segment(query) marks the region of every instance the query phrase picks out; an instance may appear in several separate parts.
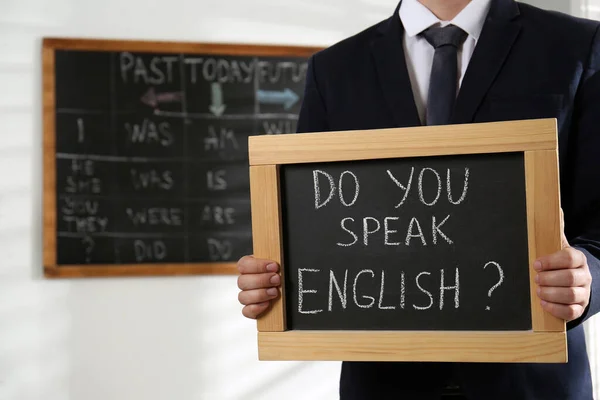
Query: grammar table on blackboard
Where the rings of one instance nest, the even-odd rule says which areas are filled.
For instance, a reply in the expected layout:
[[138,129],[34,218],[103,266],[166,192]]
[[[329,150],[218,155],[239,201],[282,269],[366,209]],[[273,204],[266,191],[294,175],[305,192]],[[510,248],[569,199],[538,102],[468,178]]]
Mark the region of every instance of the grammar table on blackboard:
[[252,252],[247,145],[248,135],[289,133],[295,131],[306,69],[306,58],[265,57],[74,51],[61,50],[56,52],[56,164],[57,206],[57,258],[59,264],[102,263],[229,262]]

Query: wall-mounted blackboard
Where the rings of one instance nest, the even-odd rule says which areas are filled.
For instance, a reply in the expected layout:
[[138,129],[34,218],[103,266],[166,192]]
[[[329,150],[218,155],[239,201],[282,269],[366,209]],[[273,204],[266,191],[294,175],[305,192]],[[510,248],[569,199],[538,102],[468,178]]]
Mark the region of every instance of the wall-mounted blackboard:
[[235,273],[235,263],[241,256],[252,253],[247,144],[249,135],[294,133],[301,103],[308,58],[315,48],[53,39],[44,41],[45,197],[45,271],[48,276],[123,275],[215,273]]
[[259,358],[269,360],[428,361],[467,362],[566,362],[566,324],[543,310],[536,292],[534,261],[540,256],[560,250],[560,209],[558,183],[557,135],[556,120],[532,120],[480,124],[250,137],[249,152],[254,256],[281,262],[282,293],[258,320]]

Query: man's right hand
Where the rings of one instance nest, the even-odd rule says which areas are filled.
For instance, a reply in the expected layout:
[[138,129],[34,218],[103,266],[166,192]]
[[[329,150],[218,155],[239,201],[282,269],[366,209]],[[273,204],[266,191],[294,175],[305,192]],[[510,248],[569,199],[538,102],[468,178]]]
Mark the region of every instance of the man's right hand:
[[239,301],[244,307],[242,312],[245,317],[255,319],[267,309],[271,300],[275,299],[279,294],[278,286],[280,285],[281,279],[278,273],[279,267],[274,261],[258,259],[251,256],[245,256],[238,261],[237,265],[240,275],[238,278],[238,286],[241,291],[238,297]]

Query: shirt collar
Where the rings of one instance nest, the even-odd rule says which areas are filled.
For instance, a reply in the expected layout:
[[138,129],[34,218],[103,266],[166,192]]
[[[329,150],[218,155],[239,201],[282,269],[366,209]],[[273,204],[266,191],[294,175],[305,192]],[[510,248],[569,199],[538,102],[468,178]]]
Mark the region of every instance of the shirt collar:
[[[399,15],[405,30],[406,34],[410,37],[416,36],[428,28],[434,25],[443,23],[426,7],[417,0],[403,0],[400,6]],[[491,0],[472,0],[450,23],[459,27],[469,35],[478,40],[491,4]]]

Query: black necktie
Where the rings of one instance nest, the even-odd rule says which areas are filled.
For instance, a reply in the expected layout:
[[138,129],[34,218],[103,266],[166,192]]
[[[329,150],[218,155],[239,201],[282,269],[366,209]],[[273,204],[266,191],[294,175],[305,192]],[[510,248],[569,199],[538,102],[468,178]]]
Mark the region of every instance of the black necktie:
[[431,27],[423,32],[422,36],[434,47],[435,51],[431,73],[426,115],[426,121],[427,125],[440,125],[449,123],[453,110],[457,92],[458,71],[457,64],[457,51],[459,47],[468,35],[460,28],[454,25],[449,25],[445,27]]

